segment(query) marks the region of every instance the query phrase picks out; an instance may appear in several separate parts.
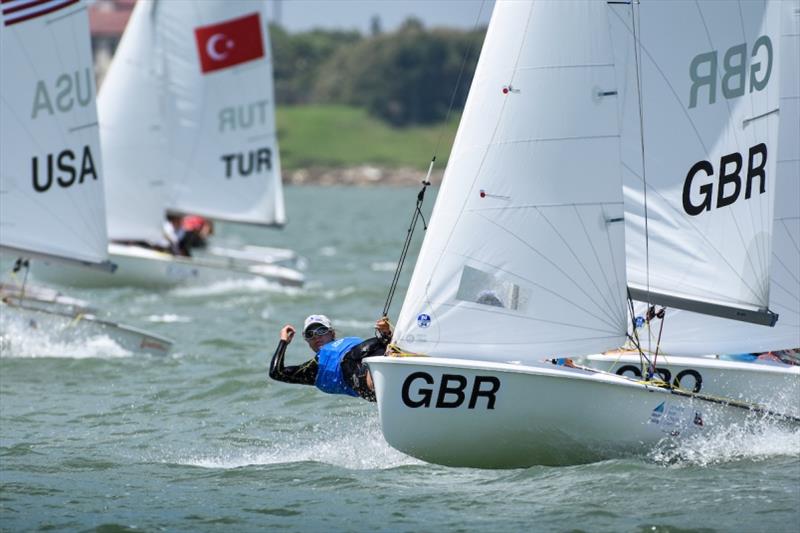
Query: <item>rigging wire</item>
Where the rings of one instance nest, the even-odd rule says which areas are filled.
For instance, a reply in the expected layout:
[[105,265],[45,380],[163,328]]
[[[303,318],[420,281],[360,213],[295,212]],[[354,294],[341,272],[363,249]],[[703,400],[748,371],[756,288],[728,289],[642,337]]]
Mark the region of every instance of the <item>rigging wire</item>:
[[[400,276],[412,239],[418,219],[422,218],[424,232],[428,227],[421,209],[427,187],[431,185],[430,178],[445,132],[445,128],[449,121],[463,76],[467,60],[472,54],[474,43],[470,43],[463,57],[455,85],[453,89],[444,122],[436,143],[426,176],[422,181],[422,187],[418,194],[412,217],[393,278],[391,283],[381,317],[387,318],[388,314],[399,280]],[[482,0],[473,28],[473,33],[477,30],[486,0]]]

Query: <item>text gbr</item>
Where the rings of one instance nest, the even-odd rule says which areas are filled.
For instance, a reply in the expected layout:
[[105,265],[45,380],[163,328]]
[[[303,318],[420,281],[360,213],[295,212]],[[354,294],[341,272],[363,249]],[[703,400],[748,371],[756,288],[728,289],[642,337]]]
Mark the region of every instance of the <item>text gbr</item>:
[[[765,90],[771,77],[773,61],[773,48],[769,36],[760,36],[753,45],[748,66],[747,42],[730,47],[724,54],[722,64],[719,65],[719,53],[715,50],[699,54],[693,58],[689,68],[691,86],[689,92],[689,109],[697,107],[701,89],[707,89],[708,105],[713,105],[717,98],[717,80],[720,80],[722,96],[727,100],[743,96],[749,84],[749,93]],[[738,151],[721,156],[718,167],[717,190],[714,195],[714,182],[702,183],[698,188],[695,184],[703,173],[709,178],[715,175],[714,165],[706,159],[692,165],[686,176],[682,193],[683,210],[692,217],[714,208],[718,209],[735,203],[739,198],[742,187],[743,156]],[[759,178],[759,194],[766,192],[766,180],[767,146],[762,142],[749,148],[744,199],[751,199],[753,180]],[[701,198],[699,202],[692,202],[693,193]],[[719,77],[719,66],[724,73]]]
[[474,376],[471,386],[469,386],[469,378],[456,374],[442,374],[437,391],[434,386],[436,380],[428,372],[413,372],[404,380],[401,393],[403,403],[410,408],[431,407],[435,390],[437,395],[433,408],[456,408],[462,405],[467,399],[467,391],[469,391],[468,409],[475,409],[479,398],[485,398],[486,402],[480,402],[488,409],[494,409],[497,394],[502,382],[495,376]]

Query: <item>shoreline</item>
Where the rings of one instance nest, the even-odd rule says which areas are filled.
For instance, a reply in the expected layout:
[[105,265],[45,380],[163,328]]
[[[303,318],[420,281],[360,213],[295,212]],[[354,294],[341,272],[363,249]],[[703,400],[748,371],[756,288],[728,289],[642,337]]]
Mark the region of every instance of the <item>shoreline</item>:
[[[348,167],[334,167],[312,166],[283,172],[283,185],[320,185],[327,186],[344,185],[367,186],[415,186],[420,184],[428,171],[407,167],[393,168],[374,165],[361,165]],[[441,185],[444,170],[435,168],[431,174],[431,185]]]

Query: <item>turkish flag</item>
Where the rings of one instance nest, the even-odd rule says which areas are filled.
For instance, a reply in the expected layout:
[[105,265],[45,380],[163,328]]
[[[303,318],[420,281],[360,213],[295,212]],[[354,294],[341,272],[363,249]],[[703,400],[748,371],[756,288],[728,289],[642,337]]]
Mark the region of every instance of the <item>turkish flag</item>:
[[263,57],[265,54],[259,13],[255,13],[215,24],[195,28],[195,34],[200,60],[201,72],[206,73],[226,68]]

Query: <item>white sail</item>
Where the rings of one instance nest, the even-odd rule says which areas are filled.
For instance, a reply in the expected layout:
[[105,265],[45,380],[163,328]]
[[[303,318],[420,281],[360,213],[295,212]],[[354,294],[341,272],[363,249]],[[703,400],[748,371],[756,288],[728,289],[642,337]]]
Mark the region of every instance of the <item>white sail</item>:
[[[773,255],[770,280],[770,307],[780,316],[774,328],[739,323],[680,310],[668,309],[660,346],[662,352],[675,355],[688,354],[759,352],[800,347],[800,0],[782,2],[780,85],[780,120],[775,204],[773,238]],[[656,338],[649,343],[654,347]]]
[[497,2],[439,196],[397,324],[395,340],[403,349],[426,354],[488,360],[534,362],[548,355],[586,353],[622,344],[626,332],[623,217],[615,75],[605,3],[543,2]]
[[104,149],[113,181],[109,201],[113,215],[110,228],[113,239],[154,241],[161,238],[160,230],[165,210],[204,215],[216,219],[277,226],[286,222],[275,123],[271,56],[267,26],[266,2],[209,0],[201,2],[140,1],[136,6],[101,93],[100,112]]
[[145,241],[154,244],[165,244],[162,229],[165,214],[169,171],[166,160],[169,133],[166,126],[167,107],[162,89],[165,76],[164,64],[155,57],[155,28],[153,24],[157,11],[163,4],[145,0],[137,2],[104,81],[98,100],[98,110],[103,153],[107,175],[106,199],[107,203],[109,237],[113,240]]
[[173,188],[167,207],[178,212],[201,214],[215,219],[267,225],[283,225],[285,221],[281,171],[276,130],[272,66],[266,2],[217,0],[194,3],[169,1],[159,8],[156,25],[158,54],[163,59],[168,75],[164,81],[169,103],[169,175]]
[[0,247],[35,255],[52,256],[89,263],[101,263],[107,260],[103,173],[98,135],[94,80],[87,11],[82,2],[60,0],[44,2],[3,2],[0,26],[0,184]]
[[[635,298],[712,313],[727,312],[729,317],[741,317],[747,311],[763,323],[772,320],[768,310],[776,157],[778,153],[779,46],[780,6],[772,2],[645,2],[611,7],[612,34],[621,78],[627,80],[621,88],[628,283]],[[682,28],[678,39],[674,28]]]

